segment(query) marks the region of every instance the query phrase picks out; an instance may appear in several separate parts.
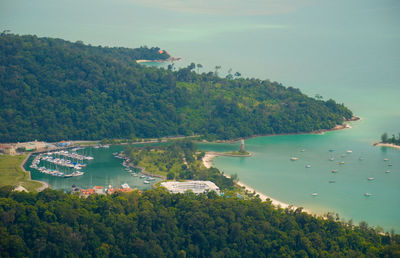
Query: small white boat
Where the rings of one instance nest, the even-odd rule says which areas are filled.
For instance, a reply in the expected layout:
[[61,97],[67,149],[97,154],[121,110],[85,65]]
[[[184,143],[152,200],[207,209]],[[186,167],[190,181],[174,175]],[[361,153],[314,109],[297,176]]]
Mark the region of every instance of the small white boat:
[[337,169],[333,169],[332,172],[333,173],[337,173],[339,171]]
[[307,163],[306,168],[311,168],[311,166],[312,165],[308,164]]
[[305,152],[305,149],[302,149],[301,152]]
[[369,197],[372,195],[373,194],[371,194],[367,192],[367,193],[364,194],[364,196]]
[[125,183],[120,186],[124,189],[128,189],[131,187],[126,183]]
[[352,150],[348,150],[346,151],[348,154],[352,153]]
[[391,173],[391,171],[390,170],[386,170],[385,173]]
[[384,161],[389,161],[389,159],[388,158],[384,158]]
[[374,177],[369,177],[368,180],[370,181],[374,180]]
[[298,157],[291,157],[290,160],[294,161],[298,160]]
[[311,196],[317,196],[319,194],[315,192],[311,194],[313,195]]
[[146,184],[150,184],[150,182],[146,180],[142,183]]
[[146,176],[145,175],[141,175],[140,178],[145,178]]
[[330,157],[329,159],[330,161],[334,161],[334,157]]

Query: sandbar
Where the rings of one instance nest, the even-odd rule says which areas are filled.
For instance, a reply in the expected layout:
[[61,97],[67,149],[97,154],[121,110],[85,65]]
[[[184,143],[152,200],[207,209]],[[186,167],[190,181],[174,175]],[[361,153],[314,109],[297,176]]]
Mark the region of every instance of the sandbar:
[[384,147],[388,147],[398,149],[400,149],[400,145],[397,145],[389,143],[383,143],[379,142],[379,143],[372,144],[375,146]]

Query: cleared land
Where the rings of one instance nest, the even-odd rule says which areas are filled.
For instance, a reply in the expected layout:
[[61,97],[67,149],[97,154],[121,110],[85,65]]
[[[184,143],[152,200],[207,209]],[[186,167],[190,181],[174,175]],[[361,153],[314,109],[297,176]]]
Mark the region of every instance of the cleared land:
[[37,191],[35,190],[43,185],[39,182],[31,181],[28,173],[24,172],[21,167],[22,163],[26,157],[26,155],[18,155],[14,156],[6,155],[0,155],[0,187],[8,185],[15,186],[21,185],[29,191]]

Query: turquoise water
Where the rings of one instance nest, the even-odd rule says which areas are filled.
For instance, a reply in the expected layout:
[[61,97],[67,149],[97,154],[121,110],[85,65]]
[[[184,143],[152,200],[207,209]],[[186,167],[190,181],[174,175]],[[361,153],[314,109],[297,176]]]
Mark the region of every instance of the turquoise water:
[[[374,147],[369,144],[353,138],[357,131],[363,129],[355,125],[355,128],[341,131],[330,132],[323,135],[293,135],[251,138],[245,141],[246,149],[253,153],[252,157],[235,158],[231,157],[217,157],[212,164],[228,174],[238,173],[239,180],[280,201],[302,207],[315,213],[322,214],[329,212],[339,213],[341,217],[347,220],[352,219],[356,222],[366,221],[371,225],[379,225],[388,231],[393,227],[396,231],[400,230],[399,212],[400,202],[400,150],[380,147]],[[202,149],[217,151],[238,150],[239,144],[201,144]],[[294,156],[298,157],[297,162],[289,159]],[[364,193],[371,193],[371,197],[365,197]],[[318,193],[317,197],[311,196],[314,192]],[[337,173],[331,173],[333,169],[337,169]],[[347,150],[352,150],[351,154],[347,154]],[[330,161],[330,157],[334,157],[335,161]],[[306,168],[307,164],[311,164],[311,168]],[[368,177],[375,177],[371,182]],[[344,161],[343,166],[337,163]],[[390,161],[383,161],[386,157]],[[336,183],[329,183],[332,179]],[[385,173],[388,169],[391,173]],[[388,166],[389,162],[393,166]]]
[[[31,171],[31,175],[32,179],[46,182],[50,184],[52,189],[59,189],[69,191],[74,184],[80,188],[86,189],[95,186],[104,186],[112,185],[112,187],[121,187],[121,184],[127,183],[131,188],[146,189],[151,188],[151,185],[143,183],[144,179],[132,176],[129,172],[125,171],[122,165],[122,160],[114,157],[112,153],[122,151],[124,146],[110,146],[110,148],[86,148],[83,150],[79,150],[78,153],[89,155],[94,157],[94,160],[84,161],[88,165],[81,170],[85,174],[77,177],[65,178],[56,177],[41,173],[34,169],[29,168],[30,162],[34,158],[32,157],[26,164],[26,169]],[[157,179],[151,182],[156,182],[160,180]]]
[[[254,138],[246,141],[246,148],[255,154],[249,158],[234,158],[220,157],[215,160],[215,165],[229,174],[237,172],[242,181],[277,199],[318,212],[333,211],[348,219],[352,218],[356,221],[364,220],[373,225],[380,225],[388,230],[393,227],[400,232],[400,219],[395,215],[400,214],[400,150],[372,147],[383,132],[400,133],[400,14],[400,1],[357,0],[281,1],[256,0],[252,1],[232,0],[228,5],[223,1],[206,0],[202,1],[145,0],[125,1],[89,0],[85,1],[71,0],[52,1],[48,0],[28,1],[3,0],[0,4],[0,26],[15,33],[57,37],[73,41],[80,40],[93,45],[135,47],[143,45],[158,46],[175,56],[184,59],[175,66],[185,66],[192,62],[203,64],[202,72],[213,70],[215,66],[221,65],[220,75],[224,76],[229,68],[242,73],[243,77],[254,77],[281,82],[285,85],[299,88],[308,95],[321,94],[325,99],[332,98],[353,110],[363,120],[352,123],[353,129],[327,133],[323,135],[298,135]],[[345,163],[334,176],[330,171],[338,165],[328,160],[328,150],[333,148],[335,157],[350,149],[353,153],[343,158]],[[211,145],[206,148],[217,150],[237,148],[229,145]],[[385,156],[393,162],[392,173],[386,174]],[[108,174],[105,167],[102,174],[115,178],[122,177],[122,172]],[[89,173],[85,176],[86,183],[96,179],[94,171],[90,180]],[[290,162],[289,158],[294,155],[300,156],[298,161]],[[61,185],[66,181],[48,178]],[[103,176],[99,183],[105,184],[108,176]],[[369,199],[362,196],[366,192],[373,194]],[[310,196],[312,192],[320,193],[315,199]],[[333,185],[327,182],[333,178],[337,181]],[[368,181],[366,177],[375,177],[375,181]],[[308,162],[313,166],[308,169],[304,167]],[[361,156],[366,158],[361,162],[357,159]]]

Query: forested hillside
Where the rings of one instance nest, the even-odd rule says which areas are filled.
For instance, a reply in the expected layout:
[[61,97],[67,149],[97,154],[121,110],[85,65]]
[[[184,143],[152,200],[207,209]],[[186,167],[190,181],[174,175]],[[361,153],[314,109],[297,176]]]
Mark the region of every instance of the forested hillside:
[[299,211],[277,210],[268,203],[256,199],[248,201],[231,198],[218,197],[212,192],[207,195],[196,196],[192,193],[173,195],[161,190],[150,190],[143,193],[115,194],[111,196],[97,195],[85,199],[52,190],[46,190],[38,194],[30,193],[13,193],[2,187],[0,191],[0,257],[7,257],[168,257],[379,257],[400,257],[399,235],[380,235],[364,223],[356,227],[338,222],[331,218],[324,220]]
[[81,42],[72,43],[60,39],[40,38],[33,36],[21,36],[3,33],[0,38],[0,142],[9,142],[33,140],[90,139],[147,137],[200,134],[210,138],[229,139],[254,135],[302,132],[331,128],[352,116],[352,111],[332,100],[325,101],[313,99],[303,94],[297,89],[284,87],[279,83],[266,80],[235,78],[220,78],[211,72],[200,74],[195,73],[192,66],[175,71],[146,67],[136,64],[135,59],[165,59],[169,57],[166,53],[159,54],[158,48],[142,48],[136,49],[93,47],[85,45]]

